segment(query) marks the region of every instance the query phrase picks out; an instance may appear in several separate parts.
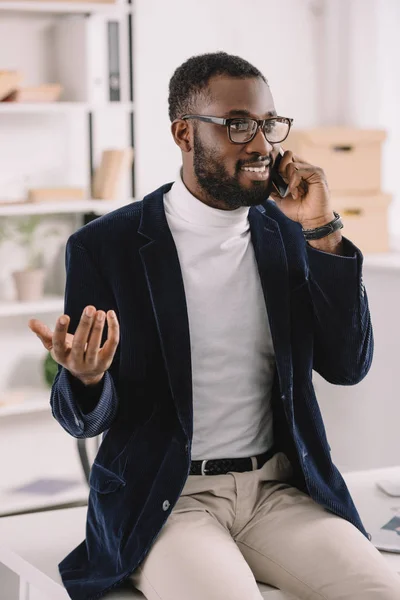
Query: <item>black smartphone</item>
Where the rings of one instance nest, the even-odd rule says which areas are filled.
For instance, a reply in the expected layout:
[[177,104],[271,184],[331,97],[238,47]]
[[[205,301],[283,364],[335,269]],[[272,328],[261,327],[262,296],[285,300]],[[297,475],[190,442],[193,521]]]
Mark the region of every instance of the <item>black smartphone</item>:
[[271,183],[273,188],[279,195],[282,198],[286,197],[289,192],[289,187],[282,177],[279,173],[279,166],[285,151],[281,148],[276,158],[271,171]]

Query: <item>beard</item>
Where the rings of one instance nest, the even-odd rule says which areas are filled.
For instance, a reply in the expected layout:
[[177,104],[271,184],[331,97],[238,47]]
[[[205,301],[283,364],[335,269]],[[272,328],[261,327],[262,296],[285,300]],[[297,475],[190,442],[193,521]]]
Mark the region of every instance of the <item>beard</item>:
[[240,165],[238,165],[238,169],[235,176],[231,176],[226,170],[223,165],[223,160],[218,155],[216,151],[205,147],[200,140],[199,135],[195,133],[194,138],[194,151],[193,162],[194,172],[200,186],[209,198],[215,200],[224,202],[231,209],[235,209],[240,207],[255,206],[260,204],[268,198],[272,188],[272,184],[270,179],[266,181],[253,181],[251,187],[242,186],[239,180]]

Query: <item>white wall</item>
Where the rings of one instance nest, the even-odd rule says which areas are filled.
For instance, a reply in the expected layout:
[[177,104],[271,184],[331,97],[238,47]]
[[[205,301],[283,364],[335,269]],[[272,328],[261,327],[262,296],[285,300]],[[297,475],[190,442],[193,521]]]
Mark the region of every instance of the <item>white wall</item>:
[[318,115],[317,108],[316,51],[314,44],[315,36],[314,15],[307,0],[247,0],[245,12],[242,0],[172,0],[166,3],[155,0],[136,0],[134,49],[135,61],[135,144],[137,149],[136,158],[136,197],[140,198],[164,183],[174,180],[181,161],[180,154],[172,139],[168,114],[168,83],[175,69],[189,57],[206,52],[223,51],[241,56],[251,62],[264,73],[269,82],[278,112],[294,118],[299,127],[315,125]]
[[388,139],[383,149],[382,189],[394,195],[389,214],[391,236],[400,236],[400,198],[396,178],[398,157],[400,153],[400,115],[398,109],[400,94],[400,78],[395,76],[400,49],[400,37],[397,30],[400,19],[400,3],[396,0],[248,0],[246,7],[247,24],[243,17],[243,0],[172,0],[165,4],[156,0],[136,0],[135,23],[135,84],[136,196],[140,198],[160,185],[174,179],[180,160],[180,154],[171,137],[167,109],[168,83],[176,67],[194,54],[222,50],[242,56],[263,71],[269,81],[278,112],[295,118],[295,126],[305,127],[323,124],[335,124],[388,129]]
[[384,148],[383,161],[383,187],[394,194],[394,201],[390,209],[389,216],[390,228],[394,236],[400,237],[400,192],[398,178],[400,150],[400,113],[399,109],[400,99],[400,85],[399,68],[400,46],[399,26],[400,22],[400,3],[396,0],[379,0],[378,5],[378,61],[380,77],[379,84],[381,91],[381,99],[378,116],[380,126],[388,130],[388,138]]
[[400,37],[397,32],[400,21],[400,2],[396,0],[326,0],[323,4],[325,13],[324,26],[324,39],[320,39],[321,52],[320,57],[320,81],[324,81],[321,97],[322,107],[322,123],[354,126],[364,128],[381,128],[387,130],[387,139],[383,146],[382,155],[382,189],[394,196],[388,214],[390,234],[394,238],[400,237],[400,193],[397,181],[398,159],[400,152],[400,116],[398,108],[400,97],[400,79],[397,75],[400,52]]
[[400,323],[398,312],[400,293],[400,269],[383,269],[365,265],[363,278],[367,290],[371,313],[375,345],[374,358],[369,372],[362,382],[354,386],[338,386],[328,383],[315,373],[314,386],[326,427],[329,442],[332,448],[332,458],[339,469],[344,471],[400,465],[400,437],[398,431],[398,425],[400,421],[400,398],[398,382]]

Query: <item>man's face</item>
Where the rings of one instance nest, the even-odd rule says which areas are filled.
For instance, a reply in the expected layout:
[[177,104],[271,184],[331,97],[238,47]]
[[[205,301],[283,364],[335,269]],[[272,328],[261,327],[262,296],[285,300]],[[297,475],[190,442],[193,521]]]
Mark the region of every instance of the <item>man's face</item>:
[[[240,206],[249,206],[258,205],[267,198],[271,190],[270,177],[270,169],[279,150],[279,144],[272,146],[265,138],[263,132],[259,130],[252,141],[242,144],[234,144],[229,140],[227,128],[221,125],[196,121],[192,121],[194,126],[193,155],[193,171],[197,185],[209,199],[214,199],[227,209],[234,209]],[[211,78],[209,85],[211,102],[199,102],[196,114],[228,118],[245,116],[257,119],[267,118],[276,114],[272,97],[268,85],[260,78],[239,79],[225,76]],[[264,173],[244,170],[248,167],[259,167],[266,164]]]

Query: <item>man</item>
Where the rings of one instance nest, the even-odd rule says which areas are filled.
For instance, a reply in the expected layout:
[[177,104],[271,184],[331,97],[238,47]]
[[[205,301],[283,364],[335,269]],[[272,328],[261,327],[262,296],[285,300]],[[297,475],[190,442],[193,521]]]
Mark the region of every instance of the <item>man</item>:
[[365,377],[372,361],[373,339],[367,297],[362,282],[362,253],[342,235],[322,170],[285,151],[279,170],[291,192],[284,199],[272,191],[271,172],[292,120],[277,115],[268,84],[261,72],[244,60],[221,52],[193,57],[178,68],[170,81],[169,107],[173,137],[182,152],[182,168],[175,183],[165,185],[144,199],[93,221],[69,237],[66,252],[65,324],[59,318],[54,333],[37,320],[29,323],[59,364],[51,395],[53,415],[67,432],[80,439],[105,434],[91,471],[86,539],[59,564],[64,584],[73,600],[93,599],[129,579],[150,600],[259,600],[256,578],[305,599],[344,600],[394,600],[400,598],[400,581],[371,543],[344,482],[332,460],[312,382],[313,368],[332,384],[355,385]]

